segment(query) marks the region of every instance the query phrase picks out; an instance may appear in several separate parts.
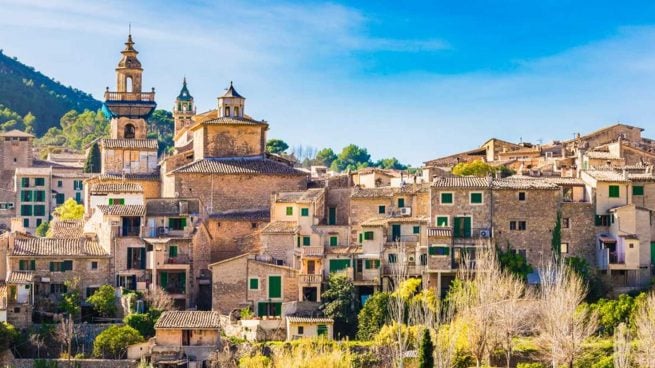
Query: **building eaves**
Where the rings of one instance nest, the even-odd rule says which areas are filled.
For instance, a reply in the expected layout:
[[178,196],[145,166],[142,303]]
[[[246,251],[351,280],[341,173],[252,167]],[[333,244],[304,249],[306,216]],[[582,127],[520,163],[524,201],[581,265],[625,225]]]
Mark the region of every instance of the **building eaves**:
[[220,314],[216,311],[165,311],[159,318],[155,325],[155,329],[220,329]]
[[117,216],[145,216],[146,212],[145,205],[98,205],[97,207],[104,215]]

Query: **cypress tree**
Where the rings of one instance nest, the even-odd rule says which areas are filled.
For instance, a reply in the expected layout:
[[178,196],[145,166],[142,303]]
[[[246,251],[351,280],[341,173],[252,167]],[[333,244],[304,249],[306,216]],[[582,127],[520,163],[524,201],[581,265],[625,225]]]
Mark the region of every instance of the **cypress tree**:
[[94,142],[89,151],[84,167],[84,173],[99,173],[101,170],[101,163],[100,152],[99,147],[97,142]]
[[434,346],[432,342],[429,329],[425,327],[423,334],[420,346],[419,347],[419,355],[418,368],[434,368],[434,360],[433,356]]
[[558,211],[555,225],[553,229],[552,234],[551,245],[553,253],[553,258],[556,263],[559,263],[561,256],[561,212]]

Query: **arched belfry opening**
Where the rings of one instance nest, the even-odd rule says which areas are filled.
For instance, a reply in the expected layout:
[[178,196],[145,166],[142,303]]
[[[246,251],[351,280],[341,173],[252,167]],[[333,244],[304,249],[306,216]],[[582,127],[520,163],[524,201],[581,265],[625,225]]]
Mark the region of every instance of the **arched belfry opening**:
[[134,125],[132,124],[126,124],[124,128],[124,138],[129,139],[131,139],[135,138],[136,134],[136,129]]

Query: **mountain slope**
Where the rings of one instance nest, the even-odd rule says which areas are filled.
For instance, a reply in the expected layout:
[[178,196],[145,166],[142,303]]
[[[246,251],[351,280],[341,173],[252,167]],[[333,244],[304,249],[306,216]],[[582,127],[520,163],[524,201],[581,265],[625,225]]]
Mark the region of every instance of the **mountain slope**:
[[60,118],[67,112],[73,109],[81,112],[87,109],[94,111],[101,107],[101,102],[95,99],[89,94],[71,87],[67,87],[37,71],[32,67],[23,64],[15,58],[11,58],[3,54],[0,49],[0,104],[21,116],[31,113],[35,118],[33,125],[34,132],[37,136],[41,136],[51,127],[58,127]]

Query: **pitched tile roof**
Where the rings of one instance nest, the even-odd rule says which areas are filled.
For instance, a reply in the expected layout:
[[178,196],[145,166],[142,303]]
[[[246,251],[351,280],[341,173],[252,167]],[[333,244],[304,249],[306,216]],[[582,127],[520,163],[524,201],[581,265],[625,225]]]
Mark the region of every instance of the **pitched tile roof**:
[[447,188],[489,188],[489,183],[488,178],[480,177],[438,177],[431,183],[432,187]]
[[265,121],[259,121],[246,117],[219,117],[204,121],[200,124],[211,125],[254,125],[269,126]]
[[14,284],[18,284],[31,283],[33,280],[34,273],[30,271],[11,271],[8,276],[7,283]]
[[107,252],[99,245],[97,241],[93,241],[82,238],[74,239],[48,238],[30,238],[26,239],[16,239],[14,247],[11,256],[59,256],[74,257],[78,256],[82,257],[93,256],[106,256]]
[[92,177],[92,179],[105,180],[115,180],[119,181],[130,180],[156,181],[161,180],[158,172],[154,173],[146,174],[120,174],[122,175],[114,174],[102,174]]
[[119,216],[145,216],[146,212],[146,209],[145,205],[98,205],[97,207],[104,215]]
[[507,177],[509,178],[497,179],[493,180],[492,185],[493,189],[511,189],[534,190],[558,190],[559,186],[553,183],[547,181],[543,179],[535,178],[524,178],[519,176]]
[[608,160],[617,159],[621,159],[621,157],[617,155],[610,152],[596,151],[590,151],[585,153],[585,156],[587,156],[587,158],[594,159],[610,159]]
[[0,133],[0,136],[9,137],[34,137],[34,135],[29,134],[16,129],[14,129],[7,132]]
[[288,322],[293,323],[334,323],[334,320],[332,318],[314,317],[303,317],[291,316],[287,316],[286,318]]
[[143,188],[140,184],[130,183],[98,183],[92,185],[90,191],[93,194],[121,193],[143,193]]
[[608,182],[626,182],[629,180],[621,173],[612,171],[598,170],[589,170],[584,172],[593,178],[599,181]]
[[263,221],[270,222],[270,209],[255,209],[235,210],[231,210],[213,213],[208,216],[213,219],[226,220],[244,220]]
[[151,216],[176,216],[194,214],[198,214],[200,210],[200,201],[197,199],[175,198],[159,198],[155,199],[150,199],[146,200],[146,215]]
[[157,150],[158,144],[156,139],[102,139],[100,143],[102,147],[110,149],[122,148],[127,149],[136,149]]
[[277,162],[273,160],[262,158],[260,155],[255,157],[219,158],[209,158],[198,160],[173,170],[176,173],[200,173],[223,174],[261,174],[278,175],[307,176],[308,174],[283,163]]
[[312,203],[317,199],[324,193],[324,189],[321,188],[317,189],[307,189],[306,191],[288,192],[283,192],[277,193],[275,198],[277,203]]
[[401,195],[405,194],[409,195],[425,191],[428,187],[426,185],[416,184],[411,184],[400,187],[387,187],[367,188],[355,187],[351,195],[351,198],[380,198],[391,197],[394,195]]
[[84,236],[83,227],[84,224],[82,220],[60,220],[55,217],[50,223],[49,228],[50,233],[52,238],[63,238],[65,239],[80,238]]
[[299,227],[296,222],[288,221],[275,221],[268,224],[262,231],[264,233],[287,233],[292,234],[298,232]]
[[220,314],[216,311],[165,311],[160,317],[155,325],[155,329],[216,329],[220,328]]

